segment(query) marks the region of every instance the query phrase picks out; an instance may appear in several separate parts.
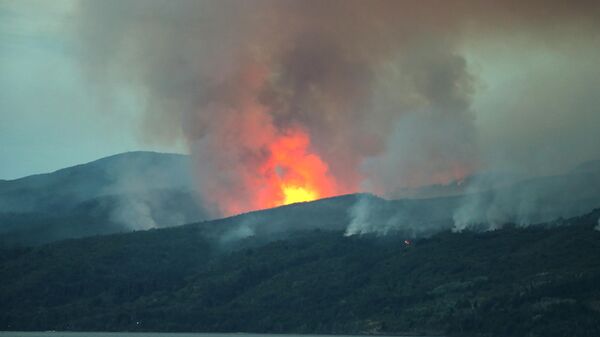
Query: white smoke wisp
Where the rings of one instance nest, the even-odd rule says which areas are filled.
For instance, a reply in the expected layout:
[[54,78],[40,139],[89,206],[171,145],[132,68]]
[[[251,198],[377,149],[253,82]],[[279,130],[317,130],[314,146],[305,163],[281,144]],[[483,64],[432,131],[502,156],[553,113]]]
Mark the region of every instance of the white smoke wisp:
[[518,204],[514,202],[515,197],[504,193],[498,193],[493,189],[488,190],[476,181],[468,184],[466,188],[466,196],[463,201],[453,212],[452,218],[454,224],[452,230],[455,232],[461,232],[465,230],[495,230],[500,228],[505,224],[514,220],[516,211],[513,206]]
[[243,223],[227,231],[220,236],[220,242],[223,244],[227,244],[231,243],[251,237],[255,235],[255,229],[251,226],[247,224]]
[[359,235],[372,233],[380,235],[395,233],[411,239],[422,237],[426,237],[451,228],[451,223],[447,220],[450,215],[448,210],[452,208],[452,202],[434,200],[423,203],[417,200],[407,200],[389,201],[370,195],[362,195],[348,211],[350,220],[345,232],[345,236]]
[[130,230],[145,230],[159,227],[152,214],[152,209],[148,204],[142,200],[134,198],[119,198],[118,203],[112,211],[110,215],[111,221],[125,226]]
[[391,219],[387,219],[384,224],[375,221],[372,217],[375,211],[376,204],[371,197],[362,197],[357,200],[357,202],[350,208],[349,213],[351,220],[345,232],[345,236],[349,236],[374,232],[386,232],[393,223]]
[[498,186],[485,191],[481,183],[475,180],[471,183],[461,204],[453,212],[454,229],[458,231],[471,228],[482,229],[482,226],[491,230],[499,228],[503,225],[509,223],[522,227],[526,227],[533,224],[546,222],[561,218],[567,218],[584,214],[600,206],[600,192],[596,187],[600,182],[600,170],[596,169],[584,170],[574,169],[559,175],[535,177],[517,180],[512,183]]

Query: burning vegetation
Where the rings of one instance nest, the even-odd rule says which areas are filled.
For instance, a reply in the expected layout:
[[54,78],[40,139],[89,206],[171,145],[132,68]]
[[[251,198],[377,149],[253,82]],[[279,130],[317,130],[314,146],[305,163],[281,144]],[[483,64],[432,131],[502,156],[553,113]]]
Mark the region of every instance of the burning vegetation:
[[[460,180],[481,169],[503,169],[507,167],[546,168],[563,165],[554,159],[568,153],[580,161],[600,154],[594,145],[592,122],[579,123],[559,141],[552,131],[565,126],[563,119],[549,120],[545,112],[556,108],[552,99],[575,104],[560,108],[572,119],[587,120],[596,115],[597,97],[590,88],[597,87],[597,65],[587,60],[597,59],[597,16],[600,6],[589,2],[565,5],[536,1],[525,3],[518,1],[485,2],[464,0],[432,4],[426,1],[351,0],[341,1],[232,0],[214,1],[104,1],[83,1],[77,8],[77,33],[83,48],[81,58],[90,78],[114,88],[125,84],[142,97],[146,139],[154,144],[184,139],[195,162],[196,183],[205,205],[220,216],[351,192],[367,192],[395,199],[405,189]],[[571,74],[573,62],[559,63],[556,88],[526,99],[520,107],[507,107],[505,102],[521,101],[519,94],[529,89],[508,90],[515,98],[498,89],[484,102],[500,102],[481,112],[475,110],[475,97],[485,85],[479,75],[507,72],[501,66],[481,67],[472,60],[502,60],[502,55],[485,54],[495,48],[522,59],[522,55],[554,55],[581,61],[581,92],[592,93],[580,99],[559,99],[565,90],[563,69]],[[554,66],[532,70],[526,65],[508,72],[534,71],[529,88],[543,87],[555,81],[545,76]],[[523,135],[513,121],[525,115],[533,116],[523,123]],[[556,124],[539,129],[541,119]],[[543,48],[531,42],[544,41]]]

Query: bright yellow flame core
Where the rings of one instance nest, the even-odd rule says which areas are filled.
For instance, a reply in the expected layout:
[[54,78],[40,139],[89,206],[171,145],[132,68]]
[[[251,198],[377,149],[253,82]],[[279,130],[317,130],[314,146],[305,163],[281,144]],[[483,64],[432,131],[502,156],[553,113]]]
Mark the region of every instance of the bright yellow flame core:
[[284,186],[283,189],[284,199],[283,204],[285,205],[300,202],[310,201],[318,199],[319,195],[316,191],[310,190],[303,187],[293,186]]

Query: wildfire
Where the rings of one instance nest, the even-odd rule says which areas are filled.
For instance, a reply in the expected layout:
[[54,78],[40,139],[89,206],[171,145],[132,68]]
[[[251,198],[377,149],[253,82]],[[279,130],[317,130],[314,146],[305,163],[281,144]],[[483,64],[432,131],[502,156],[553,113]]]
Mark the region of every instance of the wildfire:
[[262,174],[266,179],[266,186],[260,207],[265,208],[300,202],[309,201],[336,194],[336,181],[330,176],[327,164],[316,154],[310,152],[310,141],[306,132],[295,128],[276,138],[269,146],[269,154],[261,169]]
[[236,77],[235,90],[231,90],[223,102],[218,100],[208,108],[206,113],[213,116],[211,132],[205,133],[195,145],[194,149],[198,162],[199,186],[204,200],[224,217],[247,212],[300,202],[310,201],[349,192],[354,189],[345,181],[337,181],[325,160],[333,160],[334,156],[321,157],[311,143],[310,130],[300,123],[289,121],[285,123],[276,123],[270,108],[257,99],[266,85],[270,73],[269,69],[260,64],[251,64],[240,68],[240,72]]
[[309,201],[317,199],[318,195],[316,191],[312,191],[301,187],[289,186],[283,186],[284,199],[283,204],[289,204],[299,202]]

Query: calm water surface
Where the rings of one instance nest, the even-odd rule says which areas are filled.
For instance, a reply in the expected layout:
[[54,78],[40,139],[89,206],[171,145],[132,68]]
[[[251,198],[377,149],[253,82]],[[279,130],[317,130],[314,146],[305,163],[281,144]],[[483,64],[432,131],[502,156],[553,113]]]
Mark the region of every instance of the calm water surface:
[[[240,333],[148,333],[108,332],[0,332],[0,337],[74,337],[259,337],[263,336],[274,337],[332,337],[332,335],[308,335],[286,334],[262,334]],[[335,335],[335,337],[354,337],[358,335]],[[389,336],[377,335],[377,337],[393,337]]]

